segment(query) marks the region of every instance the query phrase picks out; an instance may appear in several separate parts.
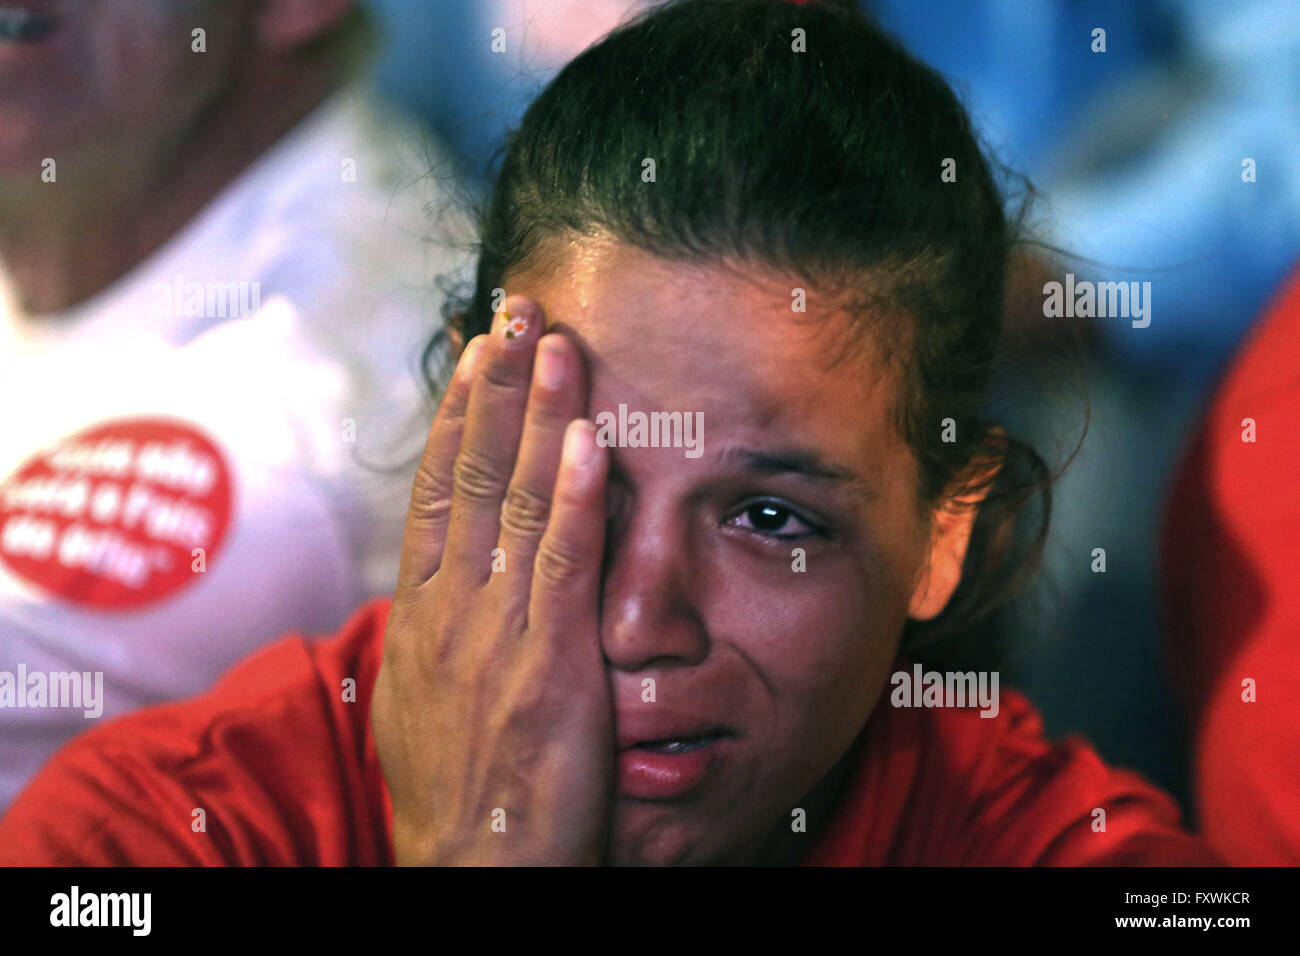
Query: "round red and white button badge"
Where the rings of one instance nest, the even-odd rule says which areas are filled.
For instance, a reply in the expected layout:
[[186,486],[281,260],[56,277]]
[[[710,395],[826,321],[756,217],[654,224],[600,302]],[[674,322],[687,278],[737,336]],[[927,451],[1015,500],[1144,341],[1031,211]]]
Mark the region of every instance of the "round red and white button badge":
[[153,417],[112,420],[81,430],[31,457],[0,484],[0,560],[13,574],[52,596],[83,607],[104,610],[131,610],[157,603],[202,577],[225,539],[232,511],[233,480],[226,458],[216,443],[189,422]]

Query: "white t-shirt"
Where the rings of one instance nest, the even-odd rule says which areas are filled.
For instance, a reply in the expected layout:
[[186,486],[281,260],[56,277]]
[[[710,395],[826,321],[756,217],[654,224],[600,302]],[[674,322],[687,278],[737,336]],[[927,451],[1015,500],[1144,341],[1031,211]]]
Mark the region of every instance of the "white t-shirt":
[[323,104],[250,167],[155,255],[91,300],[60,315],[24,316],[0,277],[0,810],[59,745],[101,720],[156,701],[195,694],[256,647],[287,631],[333,632],[358,602],[393,590],[410,482],[433,408],[418,377],[421,348],[442,324],[436,276],[469,277],[466,218],[436,183],[447,173],[444,157],[422,132],[354,86]]

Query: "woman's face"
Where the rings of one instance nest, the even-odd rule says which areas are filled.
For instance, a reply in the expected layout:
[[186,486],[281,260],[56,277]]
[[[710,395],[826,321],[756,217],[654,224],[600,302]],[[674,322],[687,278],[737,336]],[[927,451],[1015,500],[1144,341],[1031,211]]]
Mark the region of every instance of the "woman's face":
[[[789,832],[793,811],[854,740],[885,685],[907,616],[932,617],[951,594],[954,528],[939,529],[918,509],[918,464],[889,422],[897,381],[870,346],[835,364],[845,326],[808,291],[807,314],[793,312],[794,286],[780,276],[668,262],[621,243],[587,241],[566,246],[545,278],[511,277],[507,291],[539,300],[553,329],[571,336],[587,361],[591,385],[589,415],[600,426],[599,414],[679,412],[702,426],[695,448],[611,446],[608,531],[600,633],[613,695],[621,754],[609,858],[616,864],[749,862],[779,828]],[[678,754],[634,744],[699,735],[717,727],[726,732],[714,742]]]

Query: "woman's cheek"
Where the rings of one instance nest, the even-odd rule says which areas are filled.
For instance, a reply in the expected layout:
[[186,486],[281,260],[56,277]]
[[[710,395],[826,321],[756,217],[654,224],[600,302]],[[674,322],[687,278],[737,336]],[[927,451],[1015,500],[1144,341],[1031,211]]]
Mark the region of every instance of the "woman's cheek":
[[890,603],[855,562],[807,549],[806,555],[797,554],[791,559],[794,564],[777,573],[766,567],[762,573],[732,579],[728,589],[728,618],[737,626],[726,631],[744,638],[750,653],[761,662],[774,683],[791,689],[816,689],[846,670],[858,673],[870,662],[893,657],[888,645],[896,644],[897,635],[890,635]]
[[714,644],[731,644],[776,694],[782,734],[804,739],[810,726],[823,728],[829,741],[848,740],[858,731],[887,682],[905,621],[907,602],[890,561],[865,545],[833,548],[792,540],[787,547],[756,553],[750,546],[713,548],[702,576],[705,597],[699,609]]
[[872,561],[826,562],[819,574],[809,572],[800,578],[799,586],[786,590],[782,610],[774,613],[769,656],[765,664],[771,683],[782,688],[801,710],[800,723],[822,729],[830,746],[846,745],[859,730],[886,686],[906,620],[906,602],[891,585],[890,574],[866,570]]

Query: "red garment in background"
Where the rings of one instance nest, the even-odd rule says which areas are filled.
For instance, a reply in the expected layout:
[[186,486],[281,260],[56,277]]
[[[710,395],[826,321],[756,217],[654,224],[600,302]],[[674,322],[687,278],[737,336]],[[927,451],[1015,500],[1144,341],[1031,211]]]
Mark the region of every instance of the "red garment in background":
[[[149,865],[208,864],[391,865],[391,810],[367,718],[389,604],[379,600],[362,607],[338,636],[322,641],[291,637],[259,652],[234,669],[203,697],[141,711],[76,738],[46,766],[0,821],[0,864]],[[1191,864],[1219,862],[1205,846],[1179,830],[1173,801],[1134,775],[1107,768],[1083,741],[1046,743],[1037,714],[1023,697],[1004,690],[998,717],[981,719],[977,710],[892,708],[886,693],[868,725],[857,767],[843,801],[823,832],[809,832],[808,864]],[[1106,810],[1106,832],[1093,832],[1093,809]],[[356,679],[356,702],[344,702],[343,681]],[[194,831],[200,808],[206,830]]]
[[[1230,863],[1300,865],[1300,276],[1298,272],[1256,328],[1230,367],[1177,473],[1165,518],[1163,599],[1167,621],[1167,651],[1192,731],[1194,799],[1200,832]],[[1255,442],[1242,441],[1248,418],[1254,421]],[[1255,702],[1244,700],[1247,680],[1254,682]]]

